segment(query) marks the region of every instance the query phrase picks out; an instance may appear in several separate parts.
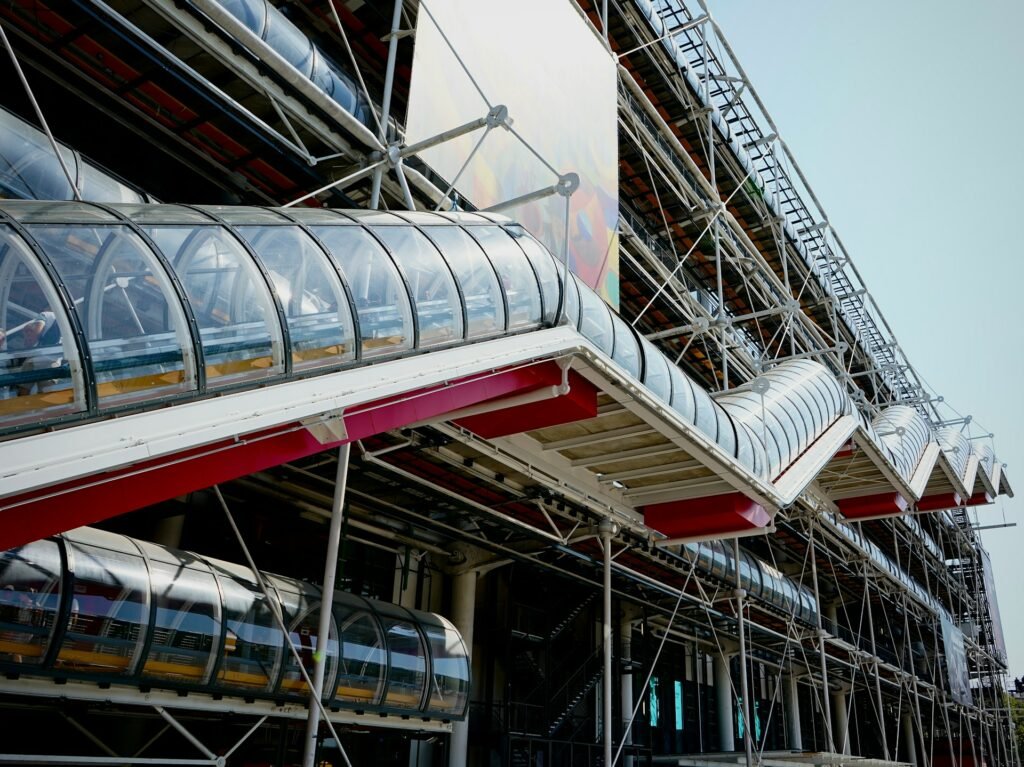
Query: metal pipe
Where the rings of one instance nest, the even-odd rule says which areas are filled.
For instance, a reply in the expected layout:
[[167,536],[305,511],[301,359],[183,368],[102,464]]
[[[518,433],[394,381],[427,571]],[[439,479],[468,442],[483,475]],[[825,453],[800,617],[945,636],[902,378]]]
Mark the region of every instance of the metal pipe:
[[783,676],[783,684],[784,704],[787,724],[788,748],[793,751],[803,751],[801,724],[799,710],[798,684],[796,675],[791,672]]
[[732,702],[732,686],[729,665],[729,658],[722,651],[713,656],[713,670],[719,740],[719,751],[730,752],[735,750],[734,724]]
[[821,600],[817,570],[813,526],[809,538],[810,554],[815,602],[819,609],[815,610],[818,638],[820,666],[822,680],[822,693],[824,716],[824,722],[826,727],[827,741],[830,751],[835,752],[835,744],[831,716],[831,704],[828,689],[828,678],[825,645],[825,632],[823,627],[821,613]]
[[744,614],[744,599],[746,592],[742,587],[741,569],[740,565],[741,559],[738,539],[733,541],[736,570],[736,587],[735,591],[740,664],[740,679],[742,712],[744,727],[744,745],[746,761],[746,767],[753,767],[753,735],[751,725],[750,712],[751,708],[749,698],[747,661]]
[[602,632],[603,660],[603,714],[602,718],[604,757],[603,765],[612,765],[612,743],[613,739],[612,716],[612,644],[611,555],[612,538],[618,532],[618,525],[606,517],[599,523],[599,534],[602,542],[603,552],[603,609]]
[[314,654],[314,668],[303,760],[304,767],[314,767],[320,719],[320,707],[317,703],[322,699],[332,608],[344,511],[351,443],[346,443],[339,448],[335,490],[332,508],[324,573],[316,647]]

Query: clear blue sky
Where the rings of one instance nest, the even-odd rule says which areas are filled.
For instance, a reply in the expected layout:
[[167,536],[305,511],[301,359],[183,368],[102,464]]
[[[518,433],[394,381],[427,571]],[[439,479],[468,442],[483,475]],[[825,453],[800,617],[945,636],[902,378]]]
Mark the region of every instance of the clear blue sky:
[[[710,8],[816,192],[913,365],[939,395],[997,435],[994,445],[1019,493],[1018,499],[1001,501],[978,512],[981,525],[1019,520],[1024,501],[1024,262],[1021,252],[1024,234],[1024,56],[1024,1],[992,0],[971,4],[946,0],[916,0],[840,2],[836,0],[709,0]],[[1012,674],[1024,675],[1024,522],[1020,526],[981,533],[993,559]]]

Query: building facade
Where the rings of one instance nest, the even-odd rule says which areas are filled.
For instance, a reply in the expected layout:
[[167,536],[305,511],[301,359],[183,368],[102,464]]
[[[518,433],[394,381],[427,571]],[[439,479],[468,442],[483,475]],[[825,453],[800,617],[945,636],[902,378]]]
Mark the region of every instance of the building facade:
[[[432,8],[417,2],[186,0],[36,2],[0,1],[6,88],[0,96],[0,651],[4,751],[57,762],[84,757],[117,763],[507,765],[785,763],[1019,764],[1006,697],[1007,660],[989,559],[974,530],[975,511],[1013,489],[992,449],[923,387],[707,7],[674,1],[571,2],[576,22],[613,55],[617,72],[619,301],[567,268],[569,258],[501,206],[485,209],[419,156],[427,144],[404,141],[417,27]],[[450,131],[473,138],[516,127],[496,92],[478,119]],[[569,167],[536,198],[570,199],[576,190]],[[567,238],[586,237],[585,227],[566,221]]]

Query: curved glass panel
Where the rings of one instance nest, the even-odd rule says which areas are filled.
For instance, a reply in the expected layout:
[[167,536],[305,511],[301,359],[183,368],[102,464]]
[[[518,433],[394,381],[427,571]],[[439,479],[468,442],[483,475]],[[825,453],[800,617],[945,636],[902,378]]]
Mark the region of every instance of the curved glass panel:
[[614,331],[610,311],[607,305],[597,294],[587,289],[580,289],[581,307],[580,332],[606,354],[611,357],[614,346]]
[[695,403],[692,383],[684,373],[675,365],[669,363],[669,371],[672,387],[672,393],[671,406],[686,423],[694,424],[696,419]]
[[430,697],[428,703],[428,710],[444,714],[460,715],[464,712],[468,704],[470,690],[469,667],[468,655],[463,640],[452,624],[437,615],[420,615],[420,625],[426,635],[430,652],[432,677],[430,687]]
[[144,677],[201,684],[208,683],[221,633],[220,602],[216,581],[204,563],[187,555],[175,556],[162,547],[140,543],[149,557],[150,577],[155,614],[152,639],[141,671]]
[[[267,576],[267,580],[272,584],[279,596],[286,624],[289,628],[289,636],[292,644],[298,652],[306,673],[312,678],[314,670],[314,656],[317,646],[319,622],[320,593],[307,584],[277,576]],[[284,668],[278,689],[280,693],[309,696],[309,688],[290,649],[284,649]],[[329,690],[333,687],[338,658],[337,633],[332,621],[325,650],[326,664],[324,675],[325,689]]]
[[194,389],[195,380],[191,341],[182,309],[168,277],[147,244],[126,226],[76,226],[32,225],[28,228],[54,266],[77,308],[88,342],[101,407],[133,402]]
[[234,689],[269,692],[275,683],[285,638],[274,620],[272,609],[251,579],[251,572],[219,562],[209,561],[211,568],[217,575],[223,596],[223,618],[225,629],[223,654],[216,680],[217,684],[227,690]]
[[560,281],[559,272],[551,255],[545,247],[538,242],[520,226],[511,226],[506,228],[507,232],[514,237],[527,256],[537,276],[541,288],[543,303],[543,321],[549,325],[555,322],[559,308]]
[[385,634],[390,664],[385,702],[388,707],[411,709],[416,709],[421,706],[426,688],[427,667],[426,650],[422,636],[406,612],[398,607],[382,603],[376,606]]
[[344,275],[355,302],[364,357],[378,356],[412,349],[414,337],[412,315],[408,294],[395,265],[377,241],[361,227],[348,225],[313,226],[312,231],[329,251]]
[[641,363],[639,345],[634,334],[628,325],[612,311],[611,315],[614,338],[614,349],[613,360],[633,377],[639,380]]
[[731,456],[736,457],[737,453],[737,439],[733,421],[724,410],[718,404],[711,400],[713,407],[714,414],[717,424],[717,441],[719,445],[725,452]]
[[703,388],[696,386],[691,386],[694,399],[695,419],[695,425],[714,441],[718,441],[718,421],[715,411],[714,403],[709,394]]
[[62,564],[58,544],[50,540],[40,540],[0,554],[0,663],[38,665],[42,662],[50,644],[60,605]]
[[387,650],[382,628],[369,605],[359,597],[343,593],[335,593],[334,615],[341,641],[340,659],[335,694],[337,700],[368,705],[381,704],[387,670]]
[[299,226],[239,226],[238,230],[258,255],[270,277],[287,318],[294,371],[308,370],[353,360],[355,356],[355,329],[350,307],[339,277],[325,254]]
[[497,272],[506,297],[508,312],[508,330],[516,330],[537,325],[541,320],[541,295],[536,276],[526,256],[504,229],[496,226],[474,226],[466,230],[475,238],[489,257]]
[[488,337],[505,329],[505,313],[504,302],[497,276],[493,268],[475,241],[462,228],[452,225],[424,226],[424,231],[438,247],[455,275],[461,289],[467,317],[467,338]]
[[50,223],[66,225],[69,221],[84,225],[88,223],[119,223],[119,219],[104,208],[86,202],[19,200],[4,201],[3,208],[13,219],[25,224],[34,223]]
[[461,300],[451,271],[434,244],[415,228],[407,226],[377,226],[372,228],[385,245],[389,248],[405,277],[414,301],[418,321],[419,349],[463,339],[463,320]]
[[644,360],[644,366],[643,383],[655,396],[667,403],[671,401],[671,382],[668,359],[648,340],[641,335],[640,342]]
[[173,266],[184,288],[199,327],[204,351],[207,382],[212,387],[275,376],[283,372],[283,345],[275,307],[263,277],[247,252],[226,230],[218,226],[187,227],[169,226],[151,226],[146,231]]
[[266,21],[267,7],[265,0],[217,0],[223,7],[240,21],[249,29],[261,38]]
[[265,42],[294,67],[309,79],[312,72],[312,64],[314,49],[308,38],[289,20],[275,8],[268,6],[268,12],[262,37]]
[[140,203],[146,203],[143,195],[111,176],[83,161],[80,170],[79,188],[82,199],[87,200],[107,202]]
[[82,371],[70,326],[49,278],[36,256],[10,227],[0,226],[0,357],[0,424],[13,425],[83,410],[86,406]]
[[[71,186],[45,134],[5,110],[0,109],[0,198],[13,198],[47,200],[68,200],[74,198]],[[76,160],[73,152],[60,145],[61,156],[73,177],[76,173]]]
[[[581,318],[581,305],[579,287],[574,279],[569,279],[564,285],[566,291],[565,300],[565,316],[568,324],[572,327],[578,329]],[[563,270],[560,264],[556,264],[556,268],[558,272],[558,277],[560,281],[563,279]]]
[[64,637],[56,661],[56,668],[120,675],[133,674],[140,658],[149,620],[150,594],[146,563],[140,555],[91,543],[106,541],[91,530],[78,530],[66,536],[70,568],[74,578],[71,610]]

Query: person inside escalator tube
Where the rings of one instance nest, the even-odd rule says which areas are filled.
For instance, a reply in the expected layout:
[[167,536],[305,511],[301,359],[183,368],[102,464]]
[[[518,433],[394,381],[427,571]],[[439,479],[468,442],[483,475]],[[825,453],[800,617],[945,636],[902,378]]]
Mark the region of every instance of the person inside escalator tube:
[[[12,353],[0,360],[0,373],[14,373],[16,378],[21,374],[30,374],[35,371],[59,367],[61,360],[60,340],[61,334],[54,312],[43,311],[36,317],[7,331],[0,329],[0,352],[6,352],[10,343]],[[35,380],[37,376],[24,376],[28,379],[21,383],[17,383],[8,391],[16,397],[45,391],[53,382],[46,380]],[[28,352],[23,355],[16,352]]]

